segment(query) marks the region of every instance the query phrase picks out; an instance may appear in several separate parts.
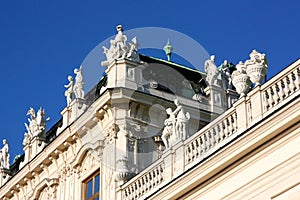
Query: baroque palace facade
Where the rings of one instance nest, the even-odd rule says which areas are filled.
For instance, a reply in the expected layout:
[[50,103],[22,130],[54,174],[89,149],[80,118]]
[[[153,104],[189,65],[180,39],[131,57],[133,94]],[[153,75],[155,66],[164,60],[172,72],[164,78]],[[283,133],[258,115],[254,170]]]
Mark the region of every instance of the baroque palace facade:
[[106,73],[92,90],[84,94],[83,85],[82,68],[74,69],[75,77],[69,76],[65,94],[68,106],[61,112],[62,118],[46,132],[46,121],[45,110],[41,108],[36,112],[32,107],[28,112],[29,119],[24,136],[23,145],[24,154],[16,159],[10,166],[8,142],[4,141],[0,154],[0,200],[6,200],[87,199],[124,200],[149,199],[300,199],[300,100],[300,60],[297,60],[271,79],[261,85],[268,70],[266,55],[253,50],[248,60],[234,65],[226,61],[219,67],[215,66],[214,55],[204,63],[205,73],[171,62],[172,46],[168,43],[164,49],[168,57],[168,61],[139,54],[137,41],[135,37],[128,43],[121,26],[117,26],[118,33],[110,43],[110,48],[103,47],[107,60],[101,63],[106,67]]

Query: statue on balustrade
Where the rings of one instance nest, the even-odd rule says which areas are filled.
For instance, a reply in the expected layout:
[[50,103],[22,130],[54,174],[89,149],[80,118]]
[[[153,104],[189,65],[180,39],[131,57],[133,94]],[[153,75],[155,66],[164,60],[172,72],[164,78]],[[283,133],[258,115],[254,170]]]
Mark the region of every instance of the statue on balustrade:
[[45,119],[45,116],[46,114],[44,109],[40,108],[36,114],[33,108],[30,108],[27,113],[26,116],[30,115],[30,119],[29,117],[28,120],[29,124],[24,123],[27,131],[24,135],[23,145],[25,145],[30,142],[31,139],[36,136],[40,133],[46,130],[46,122],[50,120],[50,118]]
[[185,113],[183,108],[179,101],[176,98],[174,101],[176,108],[173,112],[171,108],[166,109],[166,111],[169,116],[164,122],[165,126],[162,133],[162,139],[164,144],[167,150],[169,148],[178,142],[181,141],[185,140],[188,136],[188,128],[187,124],[190,118],[190,116],[189,111]]
[[122,25],[119,25],[115,28],[117,29],[117,33],[114,39],[110,41],[110,46],[111,47],[107,48],[103,46],[104,53],[106,56],[106,61],[102,61],[102,66],[107,66],[113,61],[117,59],[122,59],[126,58],[133,61],[138,62],[140,62],[139,56],[137,52],[138,48],[139,45],[138,45],[136,37],[133,38],[128,44],[129,45],[126,44],[127,40],[127,36],[123,34],[123,29]]
[[69,83],[66,85],[64,85],[65,89],[66,87],[67,89],[64,94],[66,97],[67,102],[67,106],[69,106],[72,101],[73,97],[74,89],[74,82],[72,76],[69,75],[68,78]]
[[0,168],[4,168],[9,169],[10,161],[9,147],[6,139],[3,140],[3,146],[1,150],[0,148]]
[[78,98],[83,99],[84,97],[84,81],[82,73],[82,67],[81,65],[79,69],[75,68],[74,71],[75,75],[76,73],[74,88],[75,97]]
[[218,81],[219,71],[216,65],[215,64],[215,55],[212,55],[209,60],[206,60],[204,65],[205,69],[206,74],[207,72],[206,80],[209,86],[215,86],[219,87]]

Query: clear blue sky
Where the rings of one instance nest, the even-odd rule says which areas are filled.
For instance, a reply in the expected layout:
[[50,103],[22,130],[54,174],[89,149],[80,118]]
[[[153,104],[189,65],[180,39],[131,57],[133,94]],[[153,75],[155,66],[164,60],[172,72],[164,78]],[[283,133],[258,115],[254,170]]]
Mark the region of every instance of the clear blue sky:
[[24,124],[27,120],[26,113],[29,107],[37,108],[42,105],[52,120],[47,124],[51,127],[60,117],[60,111],[65,107],[64,86],[67,75],[72,73],[74,67],[78,67],[90,51],[102,41],[115,34],[115,25],[122,24],[126,30],[143,27],[160,27],[172,29],[188,35],[202,45],[209,53],[217,56],[216,61],[218,65],[225,59],[236,63],[240,60],[246,60],[251,50],[255,48],[266,53],[269,61],[269,78],[300,57],[300,44],[299,40],[300,22],[299,1],[263,1],[259,0],[245,1],[201,1],[197,0],[185,1],[164,0],[140,1],[70,1],[18,1],[0,0],[0,64],[1,68],[0,101],[1,112],[0,119],[0,139],[7,138],[10,145],[11,161],[16,154],[23,154],[22,142],[25,129]]

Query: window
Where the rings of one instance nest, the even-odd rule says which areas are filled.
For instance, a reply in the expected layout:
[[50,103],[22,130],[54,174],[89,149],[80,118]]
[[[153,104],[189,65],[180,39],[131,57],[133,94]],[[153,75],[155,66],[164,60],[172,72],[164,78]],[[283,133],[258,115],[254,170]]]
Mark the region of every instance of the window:
[[100,175],[98,170],[96,173],[95,173],[90,177],[84,181],[83,186],[84,186],[83,189],[84,200],[100,200],[99,189],[100,191]]

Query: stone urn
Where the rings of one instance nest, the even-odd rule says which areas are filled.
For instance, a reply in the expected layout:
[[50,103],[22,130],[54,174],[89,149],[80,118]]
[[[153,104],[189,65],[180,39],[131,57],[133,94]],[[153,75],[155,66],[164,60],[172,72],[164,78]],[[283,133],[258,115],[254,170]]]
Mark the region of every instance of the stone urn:
[[118,160],[116,166],[115,179],[119,184],[120,185],[122,185],[130,179],[132,174],[130,170],[128,168],[128,161],[127,157],[124,156],[124,157]]
[[238,94],[240,94],[240,98],[241,97],[245,96],[248,92],[250,88],[251,84],[251,82],[249,76],[246,74],[245,69],[245,65],[241,62],[236,66],[237,70],[232,73],[232,82],[234,86],[235,87]]
[[253,50],[250,54],[250,60],[248,60],[245,62],[246,68],[246,72],[254,86],[255,87],[261,84],[261,83],[264,79],[268,69],[267,62],[265,55],[260,53],[255,50]]

